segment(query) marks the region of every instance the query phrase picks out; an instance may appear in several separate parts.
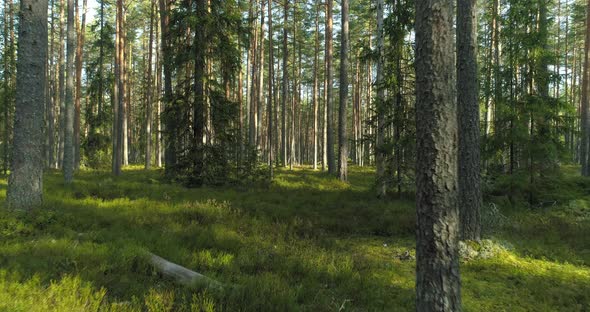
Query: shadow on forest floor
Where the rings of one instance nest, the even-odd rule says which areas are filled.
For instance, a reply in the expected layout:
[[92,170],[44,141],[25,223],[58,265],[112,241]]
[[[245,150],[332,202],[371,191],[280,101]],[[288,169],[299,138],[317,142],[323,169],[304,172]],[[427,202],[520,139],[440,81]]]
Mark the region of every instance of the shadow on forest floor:
[[[131,311],[201,310],[250,311],[334,311],[342,308],[351,311],[410,311],[414,309],[414,203],[406,200],[377,200],[372,189],[373,173],[368,169],[352,168],[349,185],[310,170],[279,170],[275,183],[269,187],[189,189],[160,182],[161,171],[126,170],[122,177],[116,178],[105,172],[83,171],[77,174],[75,185],[65,188],[58,172],[50,172],[46,178],[46,205],[31,215],[0,213],[0,232],[5,238],[0,244],[0,310],[34,310],[32,303],[41,300],[52,303],[54,312],[77,307],[91,310],[92,305],[105,309]],[[510,307],[510,311],[571,311],[588,309],[590,300],[589,218],[579,221],[563,210],[540,213],[516,209],[504,212],[512,221],[495,230],[495,235],[503,245],[512,246],[486,259],[465,260],[462,267],[464,305],[466,311],[496,311]],[[244,286],[221,293],[202,290],[195,292],[176,286],[153,271],[144,258],[146,250],[224,282]],[[6,184],[4,179],[0,184],[0,196],[4,196]]]

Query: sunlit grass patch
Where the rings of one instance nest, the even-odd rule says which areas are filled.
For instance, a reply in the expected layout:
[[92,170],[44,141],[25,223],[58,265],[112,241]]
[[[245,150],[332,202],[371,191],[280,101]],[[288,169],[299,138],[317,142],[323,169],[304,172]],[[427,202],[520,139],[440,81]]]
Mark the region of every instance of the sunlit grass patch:
[[[275,182],[269,185],[191,189],[163,182],[161,170],[143,171],[139,167],[126,169],[120,178],[101,171],[80,171],[73,186],[65,187],[60,172],[50,171],[45,178],[45,206],[28,214],[0,211],[0,266],[3,271],[0,282],[0,311],[30,311],[33,302],[49,302],[53,305],[39,311],[103,310],[113,311],[339,311],[409,311],[414,310],[415,252],[415,206],[412,200],[375,199],[373,169],[352,167],[349,183],[343,183],[324,173],[310,169],[278,170]],[[471,246],[482,253],[491,248],[490,256],[465,258],[461,266],[465,311],[583,311],[588,308],[590,290],[588,273],[590,233],[586,212],[590,196],[581,195],[553,208],[537,210],[498,205],[498,210],[509,221],[497,226],[489,242]],[[222,292],[182,287],[156,272],[147,261],[147,251],[233,286]],[[567,174],[559,179],[569,179],[570,194],[584,194],[585,182]],[[0,199],[4,196],[6,181],[0,179]],[[493,246],[509,246],[495,250]]]

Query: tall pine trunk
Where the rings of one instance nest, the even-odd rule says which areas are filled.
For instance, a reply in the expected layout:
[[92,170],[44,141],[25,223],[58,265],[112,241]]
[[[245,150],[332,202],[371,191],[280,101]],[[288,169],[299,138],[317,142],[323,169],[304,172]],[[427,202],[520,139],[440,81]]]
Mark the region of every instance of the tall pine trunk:
[[375,153],[377,179],[377,195],[380,197],[384,197],[387,192],[387,178],[385,174],[386,163],[386,153],[384,145],[385,141],[385,104],[384,73],[384,58],[383,60],[384,38],[383,20],[384,0],[378,0],[377,5],[377,54],[378,52],[376,80],[377,96],[375,101],[377,116],[376,148]]
[[416,283],[416,311],[461,311],[461,303],[458,248],[459,213],[457,203],[457,114],[455,77],[456,73],[455,67],[453,25],[453,2],[448,0],[416,1],[416,118],[417,134],[416,197],[417,212]]
[[336,174],[336,168],[334,152],[334,129],[333,94],[332,70],[333,52],[333,0],[326,0],[326,28],[325,32],[326,44],[326,77],[327,81],[326,90],[326,117],[327,121],[326,134],[327,140],[326,145],[328,173],[332,174]]
[[43,127],[44,123],[42,114],[45,103],[45,91],[46,75],[45,66],[47,58],[47,45],[48,35],[47,24],[48,4],[47,0],[21,0],[20,8],[18,56],[16,80],[16,94],[14,128],[14,141],[11,162],[11,172],[8,183],[7,196],[7,205],[9,209],[28,210],[42,203],[43,195],[43,148],[44,136]]
[[338,176],[341,181],[347,181],[348,177],[348,168],[347,164],[348,158],[348,145],[347,122],[348,84],[348,65],[349,17],[349,0],[342,0],[342,7],[341,18],[342,24],[340,62],[340,81],[339,126],[339,146],[338,169]]
[[590,80],[589,74],[590,74],[589,62],[590,60],[589,56],[590,44],[590,0],[588,0],[587,3],[586,32],[585,38],[584,61],[584,68],[582,73],[581,116],[581,132],[580,155],[580,162],[582,166],[581,174],[585,177],[590,175],[588,156],[589,144],[589,124],[590,120],[589,105],[589,94],[588,96]]
[[480,211],[482,204],[480,185],[480,135],[477,60],[477,23],[476,15],[477,9],[475,0],[458,0],[457,7],[457,27],[456,31],[457,45],[457,97],[459,132],[459,166],[458,170],[459,178],[459,196],[461,223],[461,238],[465,240],[479,240],[481,231],[480,220]]
[[65,110],[64,146],[63,169],[66,184],[73,182],[73,178],[75,162],[74,147],[73,145],[74,141],[74,91],[75,66],[74,66],[76,38],[75,27],[74,4],[74,0],[68,0],[67,27],[67,49],[66,72],[66,87]]

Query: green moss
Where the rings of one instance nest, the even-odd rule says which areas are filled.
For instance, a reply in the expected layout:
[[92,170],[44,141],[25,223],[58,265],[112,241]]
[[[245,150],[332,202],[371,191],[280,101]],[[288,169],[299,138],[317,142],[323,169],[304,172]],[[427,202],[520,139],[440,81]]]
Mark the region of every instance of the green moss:
[[[45,185],[46,204],[30,214],[0,212],[0,311],[209,311],[361,311],[414,311],[415,250],[414,235],[415,215],[413,202],[409,200],[377,200],[373,194],[374,175],[372,169],[352,167],[348,184],[326,175],[309,169],[278,170],[276,181],[270,185],[190,189],[163,182],[161,170],[143,171],[138,168],[128,168],[120,178],[101,171],[78,172],[74,185],[65,187],[60,172],[48,172]],[[463,260],[461,268],[465,311],[582,311],[590,309],[590,194],[590,182],[574,175],[574,169],[566,168],[563,174],[546,177],[564,184],[567,190],[546,186],[546,198],[559,193],[558,205],[538,209],[511,207],[503,201],[496,201],[497,212],[488,215],[490,240],[466,245],[478,254]],[[211,290],[193,291],[177,285],[156,273],[146,260],[147,250],[227,284],[237,285],[222,292]],[[5,197],[6,179],[0,181],[0,198]]]

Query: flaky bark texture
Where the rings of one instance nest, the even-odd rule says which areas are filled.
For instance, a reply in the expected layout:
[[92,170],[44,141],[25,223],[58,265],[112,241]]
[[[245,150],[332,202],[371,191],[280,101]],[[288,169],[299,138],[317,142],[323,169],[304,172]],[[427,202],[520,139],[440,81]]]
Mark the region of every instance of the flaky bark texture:
[[339,180],[343,181],[347,181],[348,173],[347,165],[348,155],[347,115],[348,91],[348,58],[349,24],[349,0],[342,0],[342,6],[341,19],[342,23],[341,44],[340,80],[339,119],[339,130],[338,134],[339,138],[338,173]]
[[416,275],[417,311],[461,311],[460,281],[457,242],[459,216],[457,202],[457,113],[455,85],[455,69],[453,25],[453,0],[425,0],[416,2],[416,113],[417,135],[417,164],[416,171],[417,189],[416,193],[417,215],[417,260]]
[[478,96],[477,53],[477,43],[476,0],[458,0],[457,7],[457,89],[458,100],[459,142],[459,205],[461,221],[461,238],[467,240],[479,240],[481,232],[480,219],[480,212],[482,204],[480,185],[480,121]]
[[46,74],[45,67],[47,56],[47,43],[48,37],[47,24],[48,0],[21,0],[20,5],[19,37],[17,71],[14,134],[14,141],[10,175],[7,194],[7,204],[10,209],[24,210],[29,209],[42,202],[43,192],[43,170],[44,164],[43,157],[45,88]]

